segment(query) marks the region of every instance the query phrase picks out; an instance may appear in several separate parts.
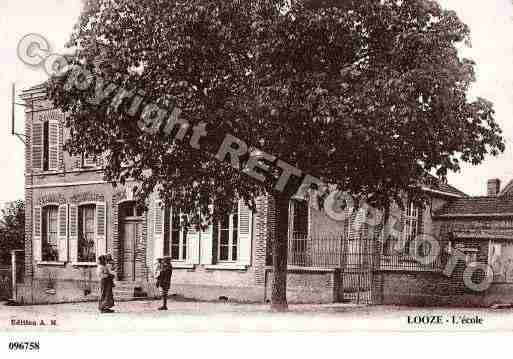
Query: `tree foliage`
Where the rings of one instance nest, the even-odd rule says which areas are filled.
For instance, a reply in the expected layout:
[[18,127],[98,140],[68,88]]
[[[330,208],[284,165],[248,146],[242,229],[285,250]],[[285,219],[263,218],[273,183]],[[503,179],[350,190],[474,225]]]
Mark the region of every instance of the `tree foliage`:
[[10,251],[24,249],[25,221],[25,206],[24,201],[18,200],[13,202],[7,203],[4,209],[2,209],[2,217],[0,227],[0,264],[9,264],[11,260]]
[[451,11],[444,10],[434,1],[423,0],[307,1],[296,1],[287,6],[278,1],[228,1],[194,0],[184,1],[88,0],[68,46],[77,47],[75,63],[85,64],[97,75],[127,89],[143,89],[147,100],[168,108],[179,107],[183,118],[192,124],[207,123],[208,136],[202,139],[200,150],[189,146],[190,133],[181,141],[165,134],[163,124],[158,132],[142,131],[135,117],[128,115],[129,100],[114,110],[106,100],[98,106],[87,101],[94,91],[94,85],[85,91],[65,89],[66,76],[49,82],[50,95],[56,106],[68,112],[68,124],[72,135],[66,147],[73,153],[108,154],[105,173],[108,180],[122,183],[130,177],[140,182],[141,200],[157,187],[163,200],[191,213],[198,209],[205,215],[210,201],[215,200],[217,211],[229,208],[237,195],[250,201],[259,194],[272,191],[281,170],[273,162],[265,183],[254,181],[240,171],[212,158],[227,133],[308,173],[379,206],[383,205],[403,191],[413,189],[430,171],[444,177],[448,170],[459,171],[461,161],[479,164],[489,152],[494,156],[505,149],[491,103],[482,98],[470,99],[467,93],[474,79],[474,61],[458,57],[456,45],[470,42],[468,27]]

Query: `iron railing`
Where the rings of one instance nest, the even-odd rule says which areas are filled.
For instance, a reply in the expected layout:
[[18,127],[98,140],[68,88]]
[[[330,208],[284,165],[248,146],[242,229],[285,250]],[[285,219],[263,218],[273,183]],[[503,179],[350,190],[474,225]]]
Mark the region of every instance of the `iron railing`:
[[386,270],[426,271],[441,271],[446,266],[448,258],[448,254],[442,250],[435,251],[430,248],[427,242],[417,243],[413,240],[406,243],[400,243],[398,239],[389,239],[381,245],[380,265],[379,269]]
[[315,237],[294,235],[289,238],[288,243],[288,266],[313,267],[340,267],[342,263],[342,256],[344,244],[342,237],[334,236],[329,236]]
[[[371,270],[375,269],[388,270],[427,271],[439,271],[446,267],[447,260],[447,253],[443,251],[433,254],[428,250],[412,242],[398,250],[395,243],[385,243],[369,238],[348,238],[341,236],[326,235],[317,237],[295,235],[288,238],[288,266],[331,268],[341,268],[348,271],[355,270]],[[416,249],[416,257],[410,253]]]

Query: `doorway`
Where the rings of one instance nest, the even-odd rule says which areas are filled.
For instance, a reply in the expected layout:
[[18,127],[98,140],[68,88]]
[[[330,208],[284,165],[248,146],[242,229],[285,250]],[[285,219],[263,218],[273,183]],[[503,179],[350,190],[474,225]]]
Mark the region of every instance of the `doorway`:
[[142,211],[138,210],[134,202],[124,202],[120,207],[120,227],[121,261],[121,280],[128,281],[135,281],[137,277],[137,249],[140,244],[142,236]]

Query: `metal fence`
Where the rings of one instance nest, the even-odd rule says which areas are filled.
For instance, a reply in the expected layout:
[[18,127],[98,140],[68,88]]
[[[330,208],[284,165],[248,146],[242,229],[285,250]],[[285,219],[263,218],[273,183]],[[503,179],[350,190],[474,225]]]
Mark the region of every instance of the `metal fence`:
[[444,251],[440,250],[435,252],[430,246],[429,242],[420,242],[418,243],[414,240],[407,242],[402,242],[398,239],[389,239],[382,244],[379,269],[384,270],[426,271],[440,271],[444,269],[448,259],[448,254]]
[[316,238],[307,236],[295,236],[288,239],[288,265],[292,266],[311,267],[340,267],[342,262],[343,244],[343,238],[335,236],[331,237],[320,237]]

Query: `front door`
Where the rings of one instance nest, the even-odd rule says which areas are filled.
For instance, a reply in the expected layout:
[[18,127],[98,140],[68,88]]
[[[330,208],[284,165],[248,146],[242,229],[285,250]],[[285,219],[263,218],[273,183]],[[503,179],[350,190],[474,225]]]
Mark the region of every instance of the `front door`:
[[131,219],[128,217],[123,220],[121,224],[122,252],[122,280],[133,281],[136,279],[136,249],[141,237],[142,223],[140,219]]

